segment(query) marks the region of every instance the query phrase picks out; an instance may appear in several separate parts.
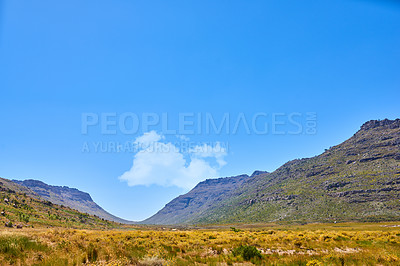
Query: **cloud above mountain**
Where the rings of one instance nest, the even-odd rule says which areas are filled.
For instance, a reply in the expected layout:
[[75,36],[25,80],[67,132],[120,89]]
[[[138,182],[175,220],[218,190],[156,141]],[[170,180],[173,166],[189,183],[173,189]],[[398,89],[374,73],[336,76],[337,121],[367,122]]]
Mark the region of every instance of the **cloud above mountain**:
[[119,179],[127,182],[129,186],[146,185],[174,186],[186,189],[191,189],[199,182],[207,178],[218,177],[220,168],[226,164],[225,158],[227,154],[227,150],[218,142],[211,144],[202,143],[198,144],[190,143],[188,138],[177,138],[181,141],[175,143],[167,142],[165,136],[154,131],[150,131],[137,138],[134,142],[138,150],[134,156],[131,169],[122,174]]

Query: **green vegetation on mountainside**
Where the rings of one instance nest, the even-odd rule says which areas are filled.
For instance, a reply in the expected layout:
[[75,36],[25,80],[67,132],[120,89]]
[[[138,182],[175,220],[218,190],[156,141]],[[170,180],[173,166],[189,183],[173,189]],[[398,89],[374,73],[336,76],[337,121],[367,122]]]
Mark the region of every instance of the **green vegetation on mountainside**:
[[285,164],[274,172],[254,177],[246,182],[235,192],[233,196],[213,206],[203,213],[201,218],[189,221],[205,223],[248,222],[294,221],[306,222],[315,221],[331,221],[352,220],[367,221],[396,220],[400,219],[400,119],[395,120],[371,121],[364,124],[361,129],[348,140],[327,150],[323,154],[311,158],[294,160]]
[[311,158],[291,160],[272,173],[256,171],[252,176],[240,176],[207,180],[202,182],[189,192],[173,200],[156,214],[142,223],[169,224],[185,223],[190,224],[274,222],[280,221],[302,222],[367,221],[400,220],[400,119],[392,120],[385,120],[380,121],[372,120],[364,124],[359,131],[346,141],[328,149],[322,154]]
[[41,198],[32,191],[22,186],[18,185],[7,179],[0,178],[0,221],[3,225],[1,226],[18,228],[42,226],[53,227],[82,228],[88,228],[105,229],[114,228],[118,226],[117,224],[85,213],[81,213],[73,209],[61,205],[57,205]]

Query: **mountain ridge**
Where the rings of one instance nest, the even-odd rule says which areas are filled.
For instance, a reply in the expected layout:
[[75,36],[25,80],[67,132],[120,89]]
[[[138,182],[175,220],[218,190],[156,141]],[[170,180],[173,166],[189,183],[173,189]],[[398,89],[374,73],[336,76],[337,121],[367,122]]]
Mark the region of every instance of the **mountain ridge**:
[[[246,179],[238,187],[221,186],[221,191],[215,191],[210,196],[217,194],[219,200],[214,201],[202,193],[202,198],[207,198],[208,208],[201,208],[201,198],[191,198],[187,205],[179,209],[178,213],[187,215],[178,215],[180,219],[171,220],[170,217],[175,216],[171,203],[188,195],[196,195],[197,186],[186,194],[174,199],[155,215],[143,221],[143,223],[184,223],[188,224],[201,223],[263,222],[290,221],[312,222],[319,221],[354,220],[383,220],[400,219],[400,119],[390,120],[372,120],[365,122],[355,134],[347,140],[327,150],[323,153],[310,158],[297,159],[289,161],[271,173],[262,173]],[[185,212],[188,207],[192,214]],[[196,206],[190,203],[196,201]]]
[[42,181],[33,179],[22,180],[11,180],[15,183],[21,185],[30,189],[36,193],[42,198],[51,202],[55,204],[67,206],[73,209],[75,209],[81,212],[90,214],[95,215],[101,218],[119,223],[130,224],[134,223],[134,222],[123,219],[113,215],[104,210],[104,209],[94,202],[89,193],[81,191],[75,188],[71,188],[67,186],[56,186],[47,184]]
[[45,199],[31,189],[4,178],[0,178],[0,206],[1,212],[0,217],[0,221],[5,227],[12,228],[16,228],[20,229],[26,227],[63,227],[68,228],[95,229],[109,229],[116,228],[120,225],[114,222],[99,218],[98,216],[80,212],[67,206],[55,204]]

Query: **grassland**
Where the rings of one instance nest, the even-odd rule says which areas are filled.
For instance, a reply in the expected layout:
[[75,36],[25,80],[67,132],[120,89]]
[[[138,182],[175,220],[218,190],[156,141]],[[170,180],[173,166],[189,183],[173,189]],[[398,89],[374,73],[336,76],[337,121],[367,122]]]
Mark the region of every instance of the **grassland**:
[[114,230],[97,230],[54,228],[50,229],[44,228],[5,228],[0,231],[0,264],[31,265],[174,265],[249,265],[254,264],[267,265],[400,265],[400,228],[396,223],[355,223],[292,225],[256,225],[228,226],[178,229],[172,228],[138,228],[130,227]]

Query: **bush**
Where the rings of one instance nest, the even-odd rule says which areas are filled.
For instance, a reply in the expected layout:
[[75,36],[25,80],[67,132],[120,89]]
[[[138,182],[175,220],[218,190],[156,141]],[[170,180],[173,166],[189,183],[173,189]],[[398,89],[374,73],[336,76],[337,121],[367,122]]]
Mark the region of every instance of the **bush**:
[[255,247],[253,246],[243,246],[243,245],[233,249],[232,254],[235,256],[242,256],[244,260],[248,261],[254,258],[262,258],[261,252]]
[[13,224],[10,220],[9,222],[5,222],[5,227],[7,227],[12,228],[13,226]]
[[28,223],[30,219],[30,216],[26,214],[22,213],[18,213],[19,219],[19,221],[23,222]]

